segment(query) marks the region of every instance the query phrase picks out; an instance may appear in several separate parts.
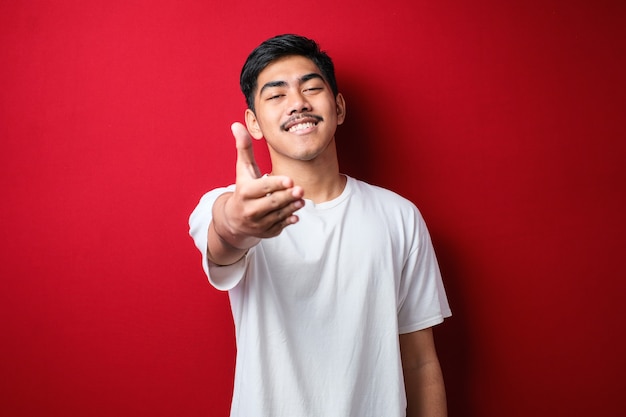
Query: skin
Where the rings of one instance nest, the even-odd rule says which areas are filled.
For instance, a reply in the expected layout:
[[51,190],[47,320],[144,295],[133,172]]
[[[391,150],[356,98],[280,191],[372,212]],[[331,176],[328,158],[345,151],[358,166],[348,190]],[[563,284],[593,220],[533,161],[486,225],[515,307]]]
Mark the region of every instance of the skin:
[[[255,112],[249,109],[245,113],[246,128],[239,122],[231,126],[237,149],[236,176],[236,190],[218,197],[213,207],[213,218],[208,231],[208,257],[216,265],[230,265],[242,258],[248,249],[259,243],[261,239],[279,235],[284,228],[298,222],[297,211],[304,206],[304,197],[318,203],[331,200],[340,195],[347,181],[339,172],[335,141],[336,127],[344,122],[346,111],[345,101],[341,94],[335,96],[316,65],[308,59],[300,56],[289,56],[272,62],[258,75],[255,97]],[[445,390],[431,329],[401,335],[399,340],[408,402],[407,415],[437,417],[446,416]],[[253,155],[252,138],[266,141],[272,163],[272,174],[262,177]]]
[[435,347],[432,328],[400,335],[400,345],[401,355],[407,399],[407,417],[443,417],[447,416],[447,405],[444,380]]

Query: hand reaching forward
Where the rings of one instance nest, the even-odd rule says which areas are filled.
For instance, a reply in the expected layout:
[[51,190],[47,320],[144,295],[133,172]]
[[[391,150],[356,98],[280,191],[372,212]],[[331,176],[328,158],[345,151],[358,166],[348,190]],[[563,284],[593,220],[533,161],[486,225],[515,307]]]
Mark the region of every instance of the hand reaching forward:
[[218,264],[225,265],[236,262],[251,247],[255,245],[262,239],[279,235],[286,226],[297,223],[298,217],[293,213],[304,206],[302,187],[293,185],[293,180],[284,176],[261,176],[254,157],[251,138],[246,129],[241,123],[234,123],[231,128],[236,144],[237,151],[236,174],[236,187],[234,193],[227,193],[219,197],[213,206],[213,220],[209,229],[208,251],[210,260]]

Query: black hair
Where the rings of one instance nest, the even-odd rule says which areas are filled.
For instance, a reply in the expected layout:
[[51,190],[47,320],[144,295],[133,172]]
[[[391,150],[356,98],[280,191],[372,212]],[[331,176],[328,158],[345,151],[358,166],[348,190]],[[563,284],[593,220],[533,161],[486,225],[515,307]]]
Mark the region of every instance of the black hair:
[[331,59],[326,52],[321,50],[318,44],[313,40],[302,36],[291,34],[284,34],[273,37],[267,40],[262,43],[250,53],[242,69],[240,76],[240,87],[245,97],[248,108],[254,111],[254,97],[257,87],[258,76],[269,64],[278,59],[289,56],[302,56],[308,58],[318,67],[327,83],[328,83],[335,97],[338,92],[334,69],[334,65]]

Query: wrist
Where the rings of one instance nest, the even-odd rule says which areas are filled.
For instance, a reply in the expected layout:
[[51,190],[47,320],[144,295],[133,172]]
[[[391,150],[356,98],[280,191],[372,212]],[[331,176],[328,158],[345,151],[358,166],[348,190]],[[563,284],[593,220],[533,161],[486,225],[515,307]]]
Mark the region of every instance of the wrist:
[[257,244],[261,240],[258,238],[253,236],[245,235],[240,232],[228,222],[227,208],[227,204],[233,193],[229,193],[218,199],[215,204],[213,210],[213,221],[211,222],[215,235],[225,248],[235,251],[246,251],[251,247]]

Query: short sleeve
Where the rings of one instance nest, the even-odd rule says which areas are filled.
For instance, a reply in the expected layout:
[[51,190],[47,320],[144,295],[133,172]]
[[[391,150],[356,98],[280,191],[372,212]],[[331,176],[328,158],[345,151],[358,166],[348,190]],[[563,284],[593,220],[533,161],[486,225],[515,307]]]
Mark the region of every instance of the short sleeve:
[[413,244],[404,266],[399,289],[398,319],[399,333],[408,333],[428,328],[440,323],[451,314],[440,271],[430,236],[425,223],[420,213],[416,210],[416,217]]
[[226,266],[218,266],[209,261],[207,251],[208,229],[212,219],[212,209],[215,202],[220,195],[234,190],[234,185],[230,185],[232,186],[215,189],[205,194],[200,200],[198,204],[191,214],[189,220],[189,233],[193,240],[202,257],[202,267],[210,283],[217,289],[226,291],[232,289],[243,277],[245,273],[247,262],[247,256],[234,264]]

